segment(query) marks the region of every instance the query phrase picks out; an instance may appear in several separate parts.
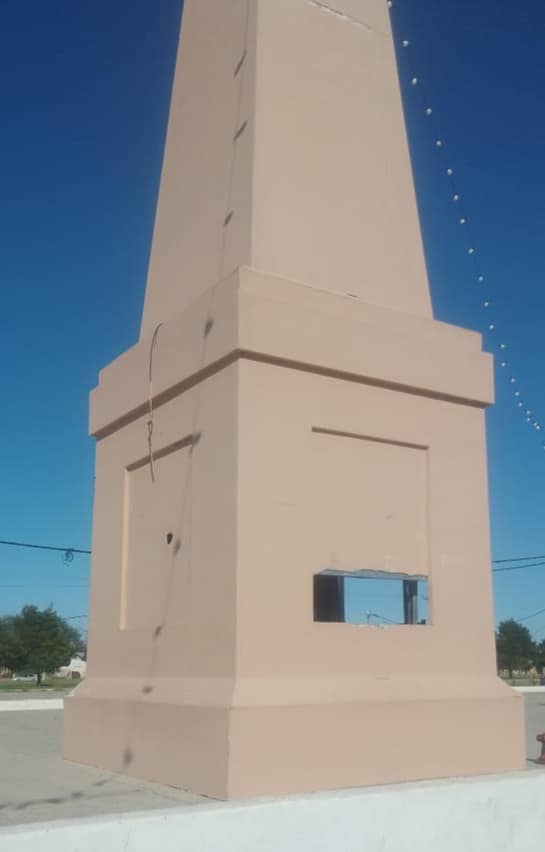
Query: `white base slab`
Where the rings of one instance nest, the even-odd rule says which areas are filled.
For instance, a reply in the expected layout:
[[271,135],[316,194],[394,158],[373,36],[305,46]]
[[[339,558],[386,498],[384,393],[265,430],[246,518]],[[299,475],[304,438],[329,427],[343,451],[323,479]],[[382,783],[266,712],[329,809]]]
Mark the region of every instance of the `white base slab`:
[[64,706],[64,699],[22,699],[20,700],[8,700],[0,701],[0,712],[19,712],[45,710],[63,710]]
[[312,852],[466,852],[542,852],[545,838],[545,770],[504,776],[412,784],[245,803],[220,803],[176,810],[19,827],[0,830],[0,848],[15,852],[130,852],[148,852],[151,848],[165,852]]

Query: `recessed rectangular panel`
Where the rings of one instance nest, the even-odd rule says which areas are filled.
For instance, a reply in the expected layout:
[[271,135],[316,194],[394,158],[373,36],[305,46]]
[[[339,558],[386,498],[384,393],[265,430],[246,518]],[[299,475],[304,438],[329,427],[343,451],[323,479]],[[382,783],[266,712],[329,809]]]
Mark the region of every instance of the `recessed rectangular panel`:
[[371,437],[314,429],[312,436],[312,475],[314,486],[311,501],[312,528],[316,537],[317,571],[332,568],[349,572],[371,569],[422,575],[428,575],[428,492],[427,451],[425,447]]
[[185,512],[188,508],[189,492],[188,470],[190,447],[188,441],[182,441],[169,448],[155,452],[154,477],[147,459],[130,466],[126,472],[125,499],[125,521],[121,603],[121,629],[156,628],[164,623],[167,608],[171,617],[179,594],[184,554],[181,546]]

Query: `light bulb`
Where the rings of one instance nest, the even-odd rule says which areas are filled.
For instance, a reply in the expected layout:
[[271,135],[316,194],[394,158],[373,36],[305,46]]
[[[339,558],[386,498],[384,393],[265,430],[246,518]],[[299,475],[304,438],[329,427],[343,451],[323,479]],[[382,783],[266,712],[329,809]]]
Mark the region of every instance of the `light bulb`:
[[416,86],[418,83],[418,79],[417,77],[413,77],[411,80],[411,84],[412,86]]

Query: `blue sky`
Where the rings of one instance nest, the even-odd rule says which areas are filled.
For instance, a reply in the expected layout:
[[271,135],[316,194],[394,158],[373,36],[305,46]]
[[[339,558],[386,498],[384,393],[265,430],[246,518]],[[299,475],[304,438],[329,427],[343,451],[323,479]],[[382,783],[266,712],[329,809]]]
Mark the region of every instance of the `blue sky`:
[[[87,437],[87,398],[101,368],[136,341],[145,284],[181,5],[179,0],[96,0],[92,3],[2,1],[0,8],[0,52],[2,131],[0,138],[2,325],[0,375],[2,394],[2,471],[0,493],[0,538],[90,548],[94,445]],[[397,43],[409,38],[410,48],[399,48],[405,103],[436,318],[479,330],[488,323],[447,178],[443,157],[421,99],[424,88],[449,153],[490,288],[498,333],[484,338],[492,352],[500,340],[508,343],[509,375],[514,374],[529,406],[545,424],[543,327],[545,314],[545,184],[542,35],[545,28],[545,8],[536,0],[517,6],[495,0],[395,0],[393,11]],[[498,367],[498,402],[488,415],[492,539],[495,558],[545,553],[545,438],[527,425],[514,403],[513,390]],[[11,612],[27,602],[53,604],[67,617],[87,612],[88,560],[82,556],[65,566],[61,556],[0,548],[0,612]],[[495,577],[497,617],[521,617],[545,606],[544,567]],[[545,636],[544,616],[527,623],[539,637]],[[413,88],[408,81],[417,74],[421,85]]]
[[[485,334],[485,345],[496,357],[497,403],[487,414],[492,545],[495,558],[545,554],[545,438],[527,424],[516,404],[509,378],[512,374],[531,410],[545,420],[545,356],[543,345],[545,310],[545,162],[543,156],[545,117],[542,102],[545,80],[541,38],[545,25],[545,9],[537,0],[515,5],[506,2],[459,0],[396,0],[392,9],[434,309],[438,319],[482,331],[490,323],[482,304],[487,298],[492,301],[497,332]],[[522,617],[545,607],[544,567],[495,575],[496,617]],[[472,228],[480,262],[487,279],[487,297],[476,280],[464,226],[458,224],[459,215],[445,171],[444,151],[434,145],[437,135],[444,140]],[[545,636],[545,616],[526,623],[539,637]],[[505,356],[511,365],[505,371],[500,368],[499,342],[509,344]],[[423,105],[428,102],[434,108],[433,127]],[[409,82],[415,75],[420,83],[414,88]],[[405,38],[411,42],[408,48],[399,47]]]

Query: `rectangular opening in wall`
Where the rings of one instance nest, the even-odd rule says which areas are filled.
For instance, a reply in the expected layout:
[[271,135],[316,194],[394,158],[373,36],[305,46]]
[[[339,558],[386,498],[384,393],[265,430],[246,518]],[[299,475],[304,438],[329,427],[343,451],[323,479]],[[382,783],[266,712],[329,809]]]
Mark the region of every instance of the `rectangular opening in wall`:
[[314,621],[319,622],[358,624],[403,626],[425,625],[429,623],[429,594],[427,577],[377,571],[362,571],[354,573],[338,572],[331,570],[319,574],[314,577]]

